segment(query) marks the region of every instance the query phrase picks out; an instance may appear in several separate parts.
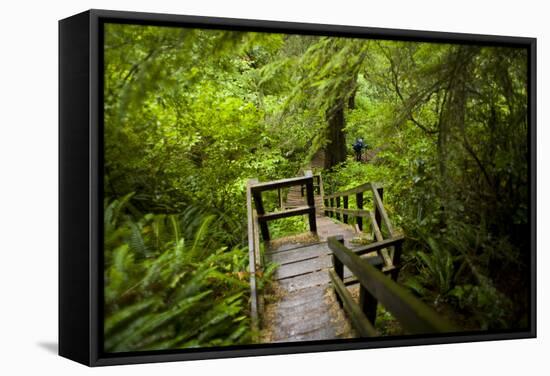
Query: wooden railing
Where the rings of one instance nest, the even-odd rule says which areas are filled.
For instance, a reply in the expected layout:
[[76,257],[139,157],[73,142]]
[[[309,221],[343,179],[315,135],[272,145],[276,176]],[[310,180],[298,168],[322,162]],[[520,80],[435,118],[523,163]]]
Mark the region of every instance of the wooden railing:
[[[263,240],[270,240],[268,224],[269,221],[288,217],[308,214],[310,231],[317,232],[315,213],[314,188],[312,171],[306,171],[304,176],[261,183],[253,182],[249,185],[250,190],[257,212],[257,219]],[[267,213],[265,212],[264,205],[262,198],[262,193],[266,191],[275,190],[281,191],[279,189],[294,186],[302,186],[303,184],[306,188],[306,205],[290,209]]]
[[[321,176],[319,175],[313,175],[314,182],[313,185],[314,190],[314,194],[321,195],[322,191],[322,183]],[[304,197],[306,192],[306,187],[307,186],[303,185],[301,187],[301,196]]]
[[[310,230],[313,232],[317,232],[316,222],[313,181],[313,177],[311,171],[306,171],[305,176],[268,182],[259,183],[257,179],[250,179],[247,184],[246,196],[247,204],[248,235],[250,287],[251,291],[250,307],[252,326],[257,329],[259,324],[258,320],[260,307],[256,281],[256,277],[257,271],[263,267],[263,262],[260,250],[260,231],[264,240],[270,240],[268,221],[298,215],[308,214]],[[277,190],[279,195],[278,201],[281,203],[281,189],[286,187],[297,186],[305,185],[307,196],[307,206],[300,207],[269,213],[265,213],[262,197],[262,192],[273,190]],[[279,209],[283,206],[279,204]]]
[[[367,218],[371,224],[372,233],[376,242],[381,242],[385,240],[381,229],[384,224],[390,239],[396,238],[396,233],[383,204],[383,188],[380,184],[374,183],[366,183],[345,191],[335,193],[324,197],[325,206],[324,210],[326,215],[334,218],[345,223],[349,223],[349,217],[355,217],[357,225],[359,231],[363,231],[363,219]],[[397,251],[393,244],[389,244],[378,252],[384,260],[383,272],[391,271],[392,278],[396,280],[398,271],[397,268],[400,262],[401,252]],[[365,192],[372,193],[372,199],[374,204],[373,210],[364,210],[364,196]],[[355,195],[357,208],[349,209],[349,197]]]
[[259,181],[256,179],[250,179],[247,184],[246,198],[247,204],[248,236],[249,260],[249,280],[251,292],[250,305],[251,322],[253,329],[257,330],[259,326],[259,309],[257,288],[256,279],[256,273],[258,269],[262,267],[262,261],[260,253],[260,248],[258,226],[257,215],[256,211],[253,207],[253,203],[251,188],[252,185]]
[[[384,240],[385,244],[374,244],[353,251],[344,246],[342,237],[329,237],[328,242],[329,246],[333,253],[333,269],[329,270],[329,274],[340,304],[348,314],[354,327],[360,336],[367,337],[379,335],[375,325],[377,306],[379,302],[398,320],[405,331],[411,334],[420,334],[446,332],[452,332],[456,331],[452,324],[440,316],[432,309],[415,297],[408,291],[358,255],[370,252],[376,248],[392,244],[400,247],[404,238],[400,237]],[[357,279],[360,284],[359,304],[356,303],[344,283],[344,266],[346,266]]]
[[[324,196],[325,211],[325,215],[333,217],[346,223],[348,223],[350,217],[356,217],[356,223],[361,231],[363,228],[363,218],[368,218],[371,216],[371,212],[363,209],[364,201],[364,193],[372,191],[374,196],[376,192],[381,203],[382,202],[383,196],[383,188],[381,185],[374,183],[367,183],[345,191],[339,192]],[[349,196],[355,196],[357,208],[349,208]],[[380,222],[380,212],[378,209],[375,214],[378,222]]]

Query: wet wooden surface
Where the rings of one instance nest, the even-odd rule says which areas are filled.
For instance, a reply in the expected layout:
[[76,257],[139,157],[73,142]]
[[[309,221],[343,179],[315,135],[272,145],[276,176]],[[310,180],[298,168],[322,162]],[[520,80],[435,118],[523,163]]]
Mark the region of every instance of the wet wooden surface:
[[[277,263],[279,266],[274,275],[275,283],[274,291],[265,306],[263,317],[263,342],[289,342],[352,338],[356,336],[345,314],[336,302],[334,291],[331,286],[328,270],[332,267],[332,253],[326,241],[329,236],[343,235],[345,244],[353,248],[357,247],[351,240],[359,236],[351,226],[336,222],[326,217],[318,216],[318,235],[306,238],[292,237],[266,243],[265,261]],[[376,253],[364,256],[375,261]],[[352,277],[346,268],[344,272],[346,277]]]

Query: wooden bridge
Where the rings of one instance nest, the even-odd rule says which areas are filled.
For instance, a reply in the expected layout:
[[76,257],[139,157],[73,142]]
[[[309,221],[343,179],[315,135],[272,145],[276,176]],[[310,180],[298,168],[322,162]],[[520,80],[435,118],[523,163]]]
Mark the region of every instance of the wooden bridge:
[[[453,326],[397,283],[404,236],[394,229],[383,204],[383,186],[373,183],[367,183],[346,191],[325,195],[322,177],[306,170],[304,176],[268,182],[248,181],[247,198],[252,324],[261,332],[260,342],[288,342],[378,336],[378,331],[375,326],[377,309],[379,302],[398,320],[403,330],[408,333],[454,332]],[[304,215],[308,216],[309,232],[279,239],[270,239],[269,222],[278,219]],[[274,286],[267,296],[257,295],[256,276],[268,262],[279,265],[274,274]],[[270,209],[266,199],[271,193],[272,200]]]

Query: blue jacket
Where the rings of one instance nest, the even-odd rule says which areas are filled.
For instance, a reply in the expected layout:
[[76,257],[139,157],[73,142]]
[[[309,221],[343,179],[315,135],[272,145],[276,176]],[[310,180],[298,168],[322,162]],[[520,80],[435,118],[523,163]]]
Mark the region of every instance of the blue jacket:
[[365,144],[361,140],[357,140],[353,145],[353,149],[357,152],[360,152],[361,150],[361,149],[365,148]]

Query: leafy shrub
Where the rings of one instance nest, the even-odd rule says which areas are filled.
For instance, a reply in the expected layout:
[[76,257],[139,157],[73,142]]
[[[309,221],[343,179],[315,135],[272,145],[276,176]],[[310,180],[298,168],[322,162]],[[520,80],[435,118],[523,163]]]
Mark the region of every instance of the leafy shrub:
[[270,233],[271,238],[274,239],[297,234],[309,231],[309,226],[307,216],[294,216],[273,221],[269,223]]
[[[105,204],[104,283],[104,351],[114,352],[230,345],[248,343],[253,340],[248,313],[249,287],[247,269],[248,265],[247,250],[240,247],[229,249],[220,242],[219,228],[213,216],[204,214],[192,207],[180,215],[150,214],[135,216],[127,215],[131,194],[123,198]],[[265,273],[258,285],[264,286],[271,273]]]

